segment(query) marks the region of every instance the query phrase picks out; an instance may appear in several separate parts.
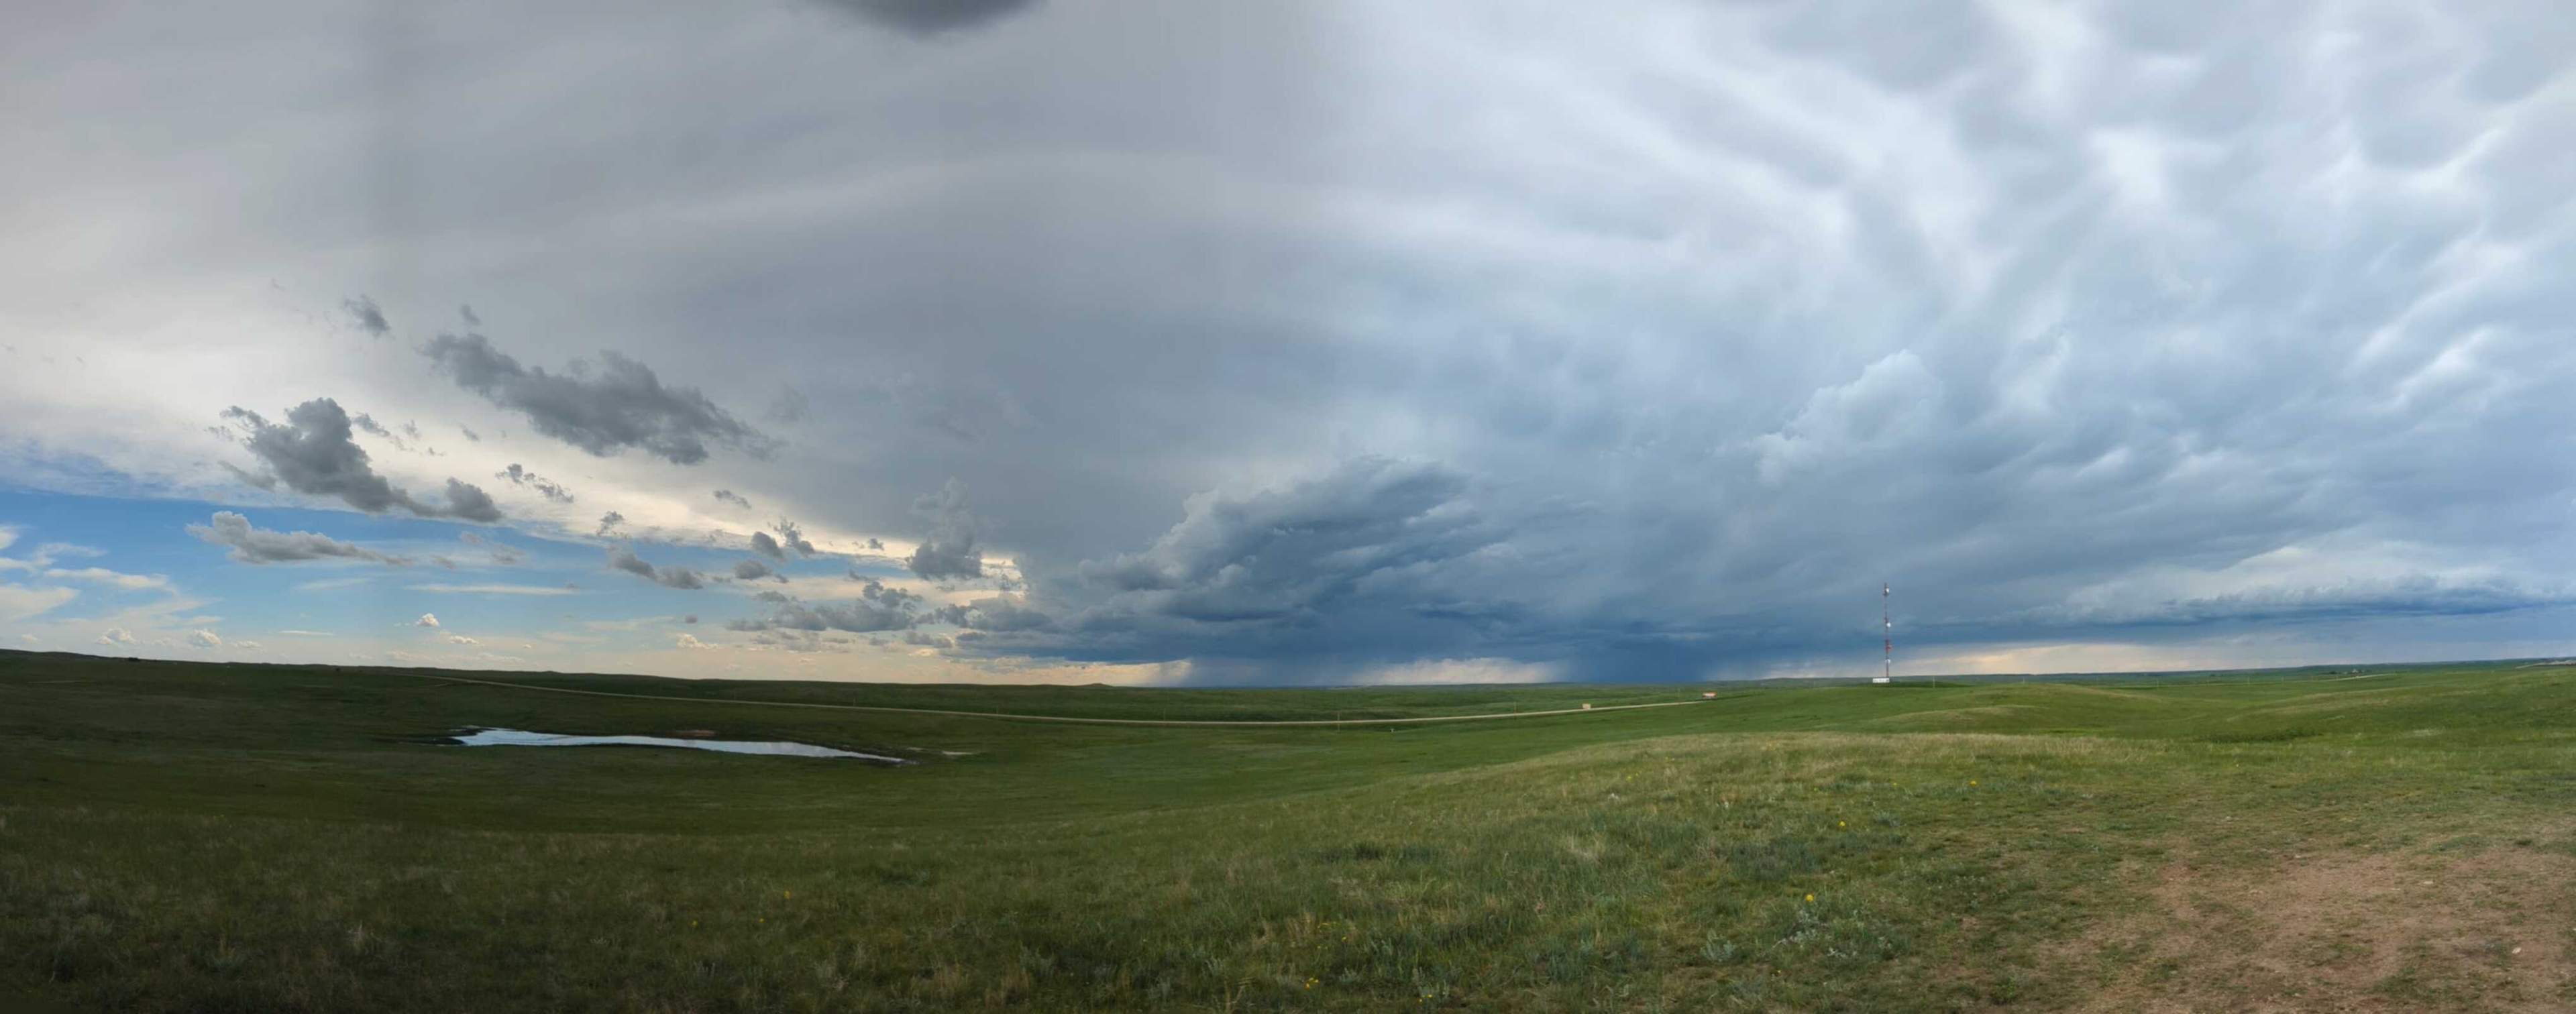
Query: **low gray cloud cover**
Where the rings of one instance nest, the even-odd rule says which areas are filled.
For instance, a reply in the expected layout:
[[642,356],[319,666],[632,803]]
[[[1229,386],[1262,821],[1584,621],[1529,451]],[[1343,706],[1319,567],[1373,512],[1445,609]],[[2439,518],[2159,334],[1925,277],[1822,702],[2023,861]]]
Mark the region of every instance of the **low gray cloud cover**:
[[[961,679],[1071,660],[1202,681],[1343,682],[1460,659],[1583,678],[1651,679],[1874,670],[1881,583],[1894,585],[1900,664],[1981,669],[2444,657],[2568,648],[2576,463],[2552,442],[2576,426],[2575,227],[2563,165],[2576,150],[2575,24],[2555,4],[1929,4],[1635,2],[1600,11],[1442,1],[1380,5],[848,3],[740,7],[648,3],[606,37],[568,17],[477,3],[423,8],[397,96],[353,95],[340,68],[380,58],[375,35],[271,5],[36,25],[4,88],[26,99],[22,187],[54,196],[5,211],[8,303],[65,337],[0,371],[12,440],[0,476],[35,489],[77,489],[91,461],[149,491],[266,501],[253,484],[383,514],[442,484],[422,455],[349,456],[324,419],[245,429],[259,456],[205,467],[208,414],[335,391],[383,416],[473,427],[454,471],[581,475],[581,514],[523,497],[530,538],[624,538],[641,553],[728,573],[752,506],[798,521],[749,535],[748,554],[774,571],[849,549],[827,572],[901,583],[937,601],[828,600],[809,581],[704,616],[818,651],[825,635],[918,632]],[[351,340],[349,292],[392,321],[443,319],[465,298],[506,326],[406,344]],[[287,66],[244,42],[179,67],[134,57],[167,38],[258,39],[316,56]],[[133,89],[78,88],[100,53],[126,55]],[[72,357],[111,353],[119,384],[89,381]],[[78,143],[93,123],[132,124],[116,146]]]

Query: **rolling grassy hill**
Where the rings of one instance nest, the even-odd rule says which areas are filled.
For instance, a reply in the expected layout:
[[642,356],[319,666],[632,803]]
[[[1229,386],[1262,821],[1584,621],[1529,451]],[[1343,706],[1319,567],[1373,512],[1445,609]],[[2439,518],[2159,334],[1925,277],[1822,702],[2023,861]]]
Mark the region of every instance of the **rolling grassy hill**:
[[[2576,668],[2493,665],[2054,682],[1732,687],[1690,706],[1473,722],[1319,727],[1102,726],[740,703],[758,701],[1172,720],[1384,719],[1694,699],[1703,687],[1553,687],[1216,691],[707,682],[560,674],[449,674],[592,692],[579,695],[449,681],[423,670],[205,665],[0,652],[0,996],[128,1010],[1070,1010],[2045,1009],[2569,1009],[2576,1006]],[[701,730],[915,757],[911,767],[635,748],[475,749],[435,745],[435,734],[468,724],[603,735]]]

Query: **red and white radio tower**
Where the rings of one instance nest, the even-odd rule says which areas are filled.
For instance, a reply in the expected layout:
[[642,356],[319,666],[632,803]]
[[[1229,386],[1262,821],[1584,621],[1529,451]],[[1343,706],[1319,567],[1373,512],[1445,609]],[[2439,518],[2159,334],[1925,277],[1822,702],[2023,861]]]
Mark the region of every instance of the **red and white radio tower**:
[[1883,647],[1885,654],[1883,662],[1883,679],[1892,681],[1892,621],[1889,611],[1890,586],[1882,584],[1882,620],[1884,640]]

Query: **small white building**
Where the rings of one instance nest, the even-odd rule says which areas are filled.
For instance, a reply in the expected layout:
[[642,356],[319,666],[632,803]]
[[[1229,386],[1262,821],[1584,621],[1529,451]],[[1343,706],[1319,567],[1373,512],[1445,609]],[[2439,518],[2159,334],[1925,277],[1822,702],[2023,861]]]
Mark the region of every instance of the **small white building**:
[[1876,684],[1887,684],[1891,682],[1891,677],[1881,676],[1883,677],[1875,677],[1871,678],[1871,683]]

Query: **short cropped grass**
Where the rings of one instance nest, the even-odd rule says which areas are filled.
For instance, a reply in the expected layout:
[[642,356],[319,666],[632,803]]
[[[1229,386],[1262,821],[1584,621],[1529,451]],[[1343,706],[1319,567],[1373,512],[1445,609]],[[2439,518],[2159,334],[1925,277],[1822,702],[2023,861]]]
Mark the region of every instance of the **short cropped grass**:
[[[1735,689],[1688,707],[1436,726],[1255,728],[1089,726],[722,704],[728,698],[1154,718],[1391,717],[1698,698],[1699,686],[1239,692],[699,683],[559,674],[497,677],[704,701],[574,697],[349,668],[213,666],[0,653],[0,994],[120,1010],[1566,1010],[1958,1010],[2004,1005],[2056,1008],[2566,1009],[2576,992],[2576,670],[2495,666],[2414,668],[2377,677]],[[468,723],[594,734],[701,729],[919,757],[912,767],[647,749],[460,749],[422,739]]]

